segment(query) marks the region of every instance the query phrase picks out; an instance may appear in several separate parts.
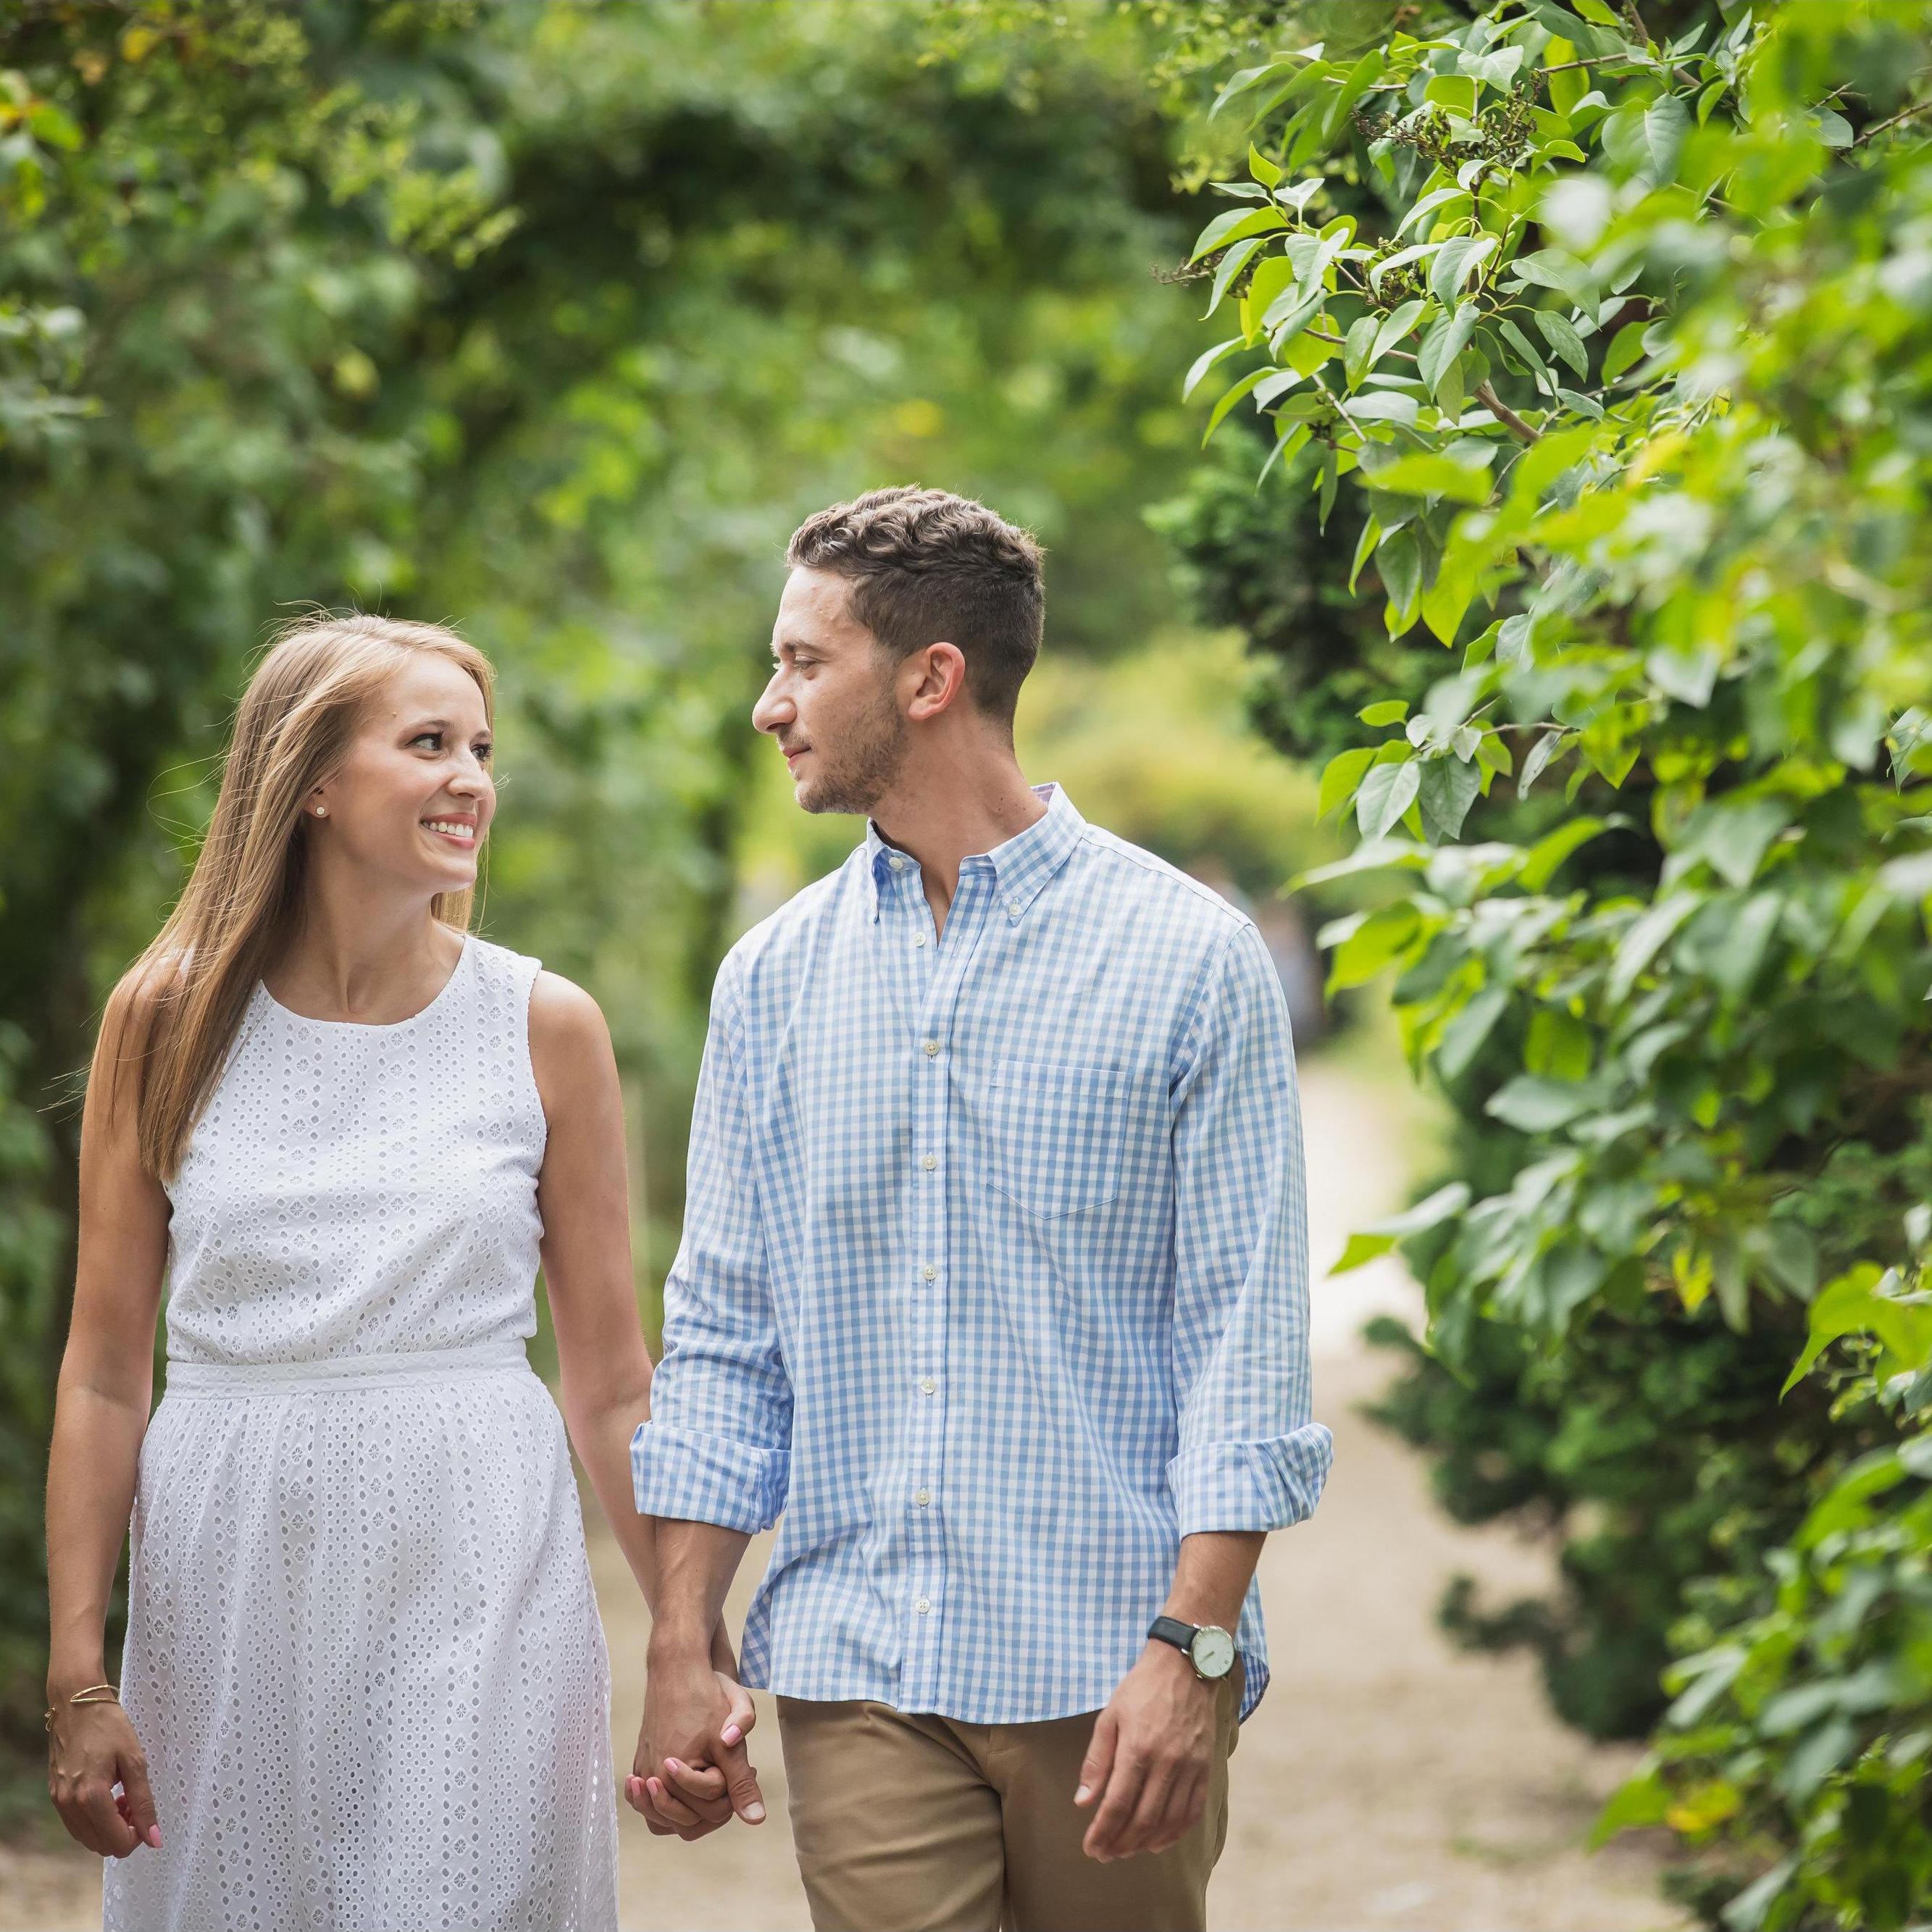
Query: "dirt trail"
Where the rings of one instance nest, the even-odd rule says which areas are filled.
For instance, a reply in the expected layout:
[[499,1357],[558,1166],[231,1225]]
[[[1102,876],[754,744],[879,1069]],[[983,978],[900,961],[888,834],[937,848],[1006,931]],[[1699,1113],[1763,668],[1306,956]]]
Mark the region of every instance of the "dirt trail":
[[[1468,1657],[1452,1650],[1435,1628],[1432,1610],[1444,1577],[1460,1568],[1502,1590],[1532,1587],[1547,1574],[1547,1555],[1500,1533],[1474,1534],[1450,1525],[1429,1502],[1423,1466],[1354,1410],[1388,1376],[1390,1364],[1355,1342],[1359,1324],[1374,1309],[1413,1310],[1415,1290],[1394,1264],[1324,1280],[1349,1230],[1401,1204],[1405,1144],[1401,1094],[1317,1060],[1303,1070],[1310,1178],[1317,1414],[1336,1433],[1336,1462],[1323,1504],[1311,1521],[1269,1540],[1262,1569],[1275,1682],[1244,1731],[1234,1762],[1231,1835],[1210,1894],[1214,1923],[1232,1932],[1658,1932],[1685,1924],[1659,1900],[1651,1850],[1624,1843],[1593,1855],[1582,1848],[1591,1820],[1635,1754],[1591,1747],[1551,1718],[1527,1660]],[[762,1828],[731,1828],[694,1846],[653,1838],[622,1808],[623,1924],[634,1932],[701,1925],[722,1932],[792,1932],[809,1924],[792,1864],[775,1722],[763,1696],[754,1744],[772,1815]],[[98,1925],[98,1866],[84,1852],[0,1849],[0,1930]],[[620,1772],[634,1749],[647,1623],[614,1541],[603,1532],[590,1545],[614,1664],[615,1737]],[[755,1549],[743,1572],[733,1615],[740,1618],[761,1552]]]

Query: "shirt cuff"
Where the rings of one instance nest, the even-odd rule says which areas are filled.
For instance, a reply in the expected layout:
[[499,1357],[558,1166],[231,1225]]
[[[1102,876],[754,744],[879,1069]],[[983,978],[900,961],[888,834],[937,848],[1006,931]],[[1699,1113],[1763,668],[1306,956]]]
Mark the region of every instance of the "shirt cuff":
[[1221,1531],[1268,1531],[1288,1526],[1311,1515],[1321,1496],[1333,1458],[1333,1438],[1327,1426],[1312,1422],[1283,1436],[1257,1441],[1197,1443],[1184,1447],[1166,1466],[1180,1535]]
[[753,1534],[773,1526],[783,1509],[788,1490],[790,1450],[770,1448],[652,1421],[641,1424],[632,1440],[631,1454],[634,1500],[640,1514],[704,1522]]

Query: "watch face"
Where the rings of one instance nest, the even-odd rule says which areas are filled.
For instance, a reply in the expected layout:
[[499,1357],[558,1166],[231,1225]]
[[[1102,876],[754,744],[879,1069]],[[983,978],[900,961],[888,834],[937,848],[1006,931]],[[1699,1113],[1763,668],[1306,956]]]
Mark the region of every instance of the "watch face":
[[1231,1670],[1237,1652],[1234,1640],[1228,1631],[1211,1624],[1198,1628],[1190,1646],[1190,1654],[1196,1668],[1202,1677],[1215,1680],[1226,1676]]

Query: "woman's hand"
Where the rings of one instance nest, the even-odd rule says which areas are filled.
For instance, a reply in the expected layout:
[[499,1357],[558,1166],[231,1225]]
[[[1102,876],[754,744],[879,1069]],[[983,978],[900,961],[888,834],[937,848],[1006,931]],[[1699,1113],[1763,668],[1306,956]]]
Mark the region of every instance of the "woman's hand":
[[[626,1798],[656,1835],[676,1835],[688,1842],[708,1834],[730,1819],[734,1808],[724,1772],[710,1765],[654,1757],[644,1730],[641,1729],[632,1774],[626,1780]],[[713,1672],[728,1711],[722,1729],[724,1742],[736,1745],[754,1724],[757,1717],[748,1694],[733,1676],[721,1670]]]
[[142,1844],[159,1849],[162,1841],[143,1753],[131,1722],[117,1702],[58,1702],[49,1742],[49,1793],[68,1830],[81,1844],[103,1857],[126,1858]]

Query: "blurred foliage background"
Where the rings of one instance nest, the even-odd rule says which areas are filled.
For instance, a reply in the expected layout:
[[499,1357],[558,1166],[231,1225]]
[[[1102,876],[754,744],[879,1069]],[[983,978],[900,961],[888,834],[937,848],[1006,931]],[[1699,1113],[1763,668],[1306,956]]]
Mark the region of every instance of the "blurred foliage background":
[[[881,483],[926,481],[982,496],[1040,533],[1051,556],[1050,688],[1083,803],[1186,863],[1214,844],[1256,894],[1322,855],[1308,786],[1256,748],[1230,766],[1241,670],[1226,651],[1204,657],[1143,513],[1185,487],[1199,437],[1174,382],[1202,329],[1161,276],[1183,260],[1213,146],[1199,116],[1208,70],[1284,14],[1274,5],[760,4],[466,0],[35,0],[0,17],[0,1736],[36,1798],[44,1624],[40,1474],[71,1275],[78,1109],[72,1096],[106,991],[154,928],[205,826],[230,708],[272,626],[308,604],[356,605],[456,622],[500,668],[502,806],[488,862],[483,927],[595,989],[610,1020],[629,1094],[646,1315],[677,1231],[687,1107],[716,961],[768,896],[837,861],[856,825],[800,822],[749,724],[790,530],[813,508]],[[1134,753],[1162,736],[1157,784]]]

